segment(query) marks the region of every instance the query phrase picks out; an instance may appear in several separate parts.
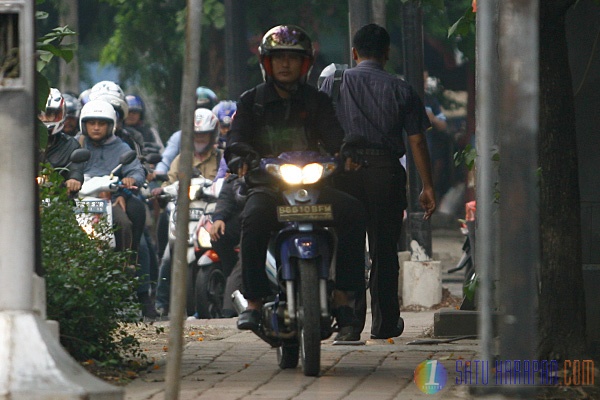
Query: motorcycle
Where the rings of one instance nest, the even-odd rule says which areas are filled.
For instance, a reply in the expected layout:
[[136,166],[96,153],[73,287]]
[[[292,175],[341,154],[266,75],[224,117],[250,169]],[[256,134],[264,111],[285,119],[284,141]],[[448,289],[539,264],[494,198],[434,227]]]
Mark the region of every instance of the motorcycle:
[[[211,222],[210,216],[214,211],[218,194],[222,185],[222,180],[214,181],[199,176],[191,179],[189,194],[190,202],[189,208],[187,265],[188,269],[186,307],[188,316],[195,316],[199,318],[219,318],[221,314],[225,282],[225,277],[221,269],[219,257],[211,248],[209,231]],[[169,252],[172,256],[175,240],[177,207],[176,203],[178,188],[178,181],[163,189],[162,199],[166,198],[169,202],[166,207],[169,216],[168,239]]]
[[[276,180],[285,203],[277,209],[278,220],[284,224],[283,228],[271,235],[265,267],[273,293],[262,308],[262,321],[254,333],[277,350],[278,366],[283,369],[296,368],[300,357],[304,375],[317,376],[320,371],[320,341],[329,338],[334,330],[332,312],[332,286],[330,282],[330,273],[336,248],[336,237],[332,229],[323,227],[314,223],[333,219],[331,205],[318,203],[321,184],[324,179],[333,173],[337,166],[336,158],[324,157],[315,152],[286,152],[275,158],[263,158],[258,167]],[[235,291],[232,296],[234,305],[238,314],[245,310],[247,303],[240,291]]]
[[453,273],[464,269],[465,271],[463,282],[463,300],[460,307],[461,310],[475,310],[477,305],[476,291],[478,282],[478,275],[475,268],[473,251],[475,244],[475,223],[476,201],[466,203],[465,208],[466,212],[465,219],[461,221],[461,233],[466,237],[462,247],[462,255],[456,266],[448,271],[448,273]]
[[[123,165],[131,164],[137,157],[136,152],[132,150],[121,155],[119,163],[108,175],[92,177],[86,176],[79,192],[78,197],[75,201],[75,210],[76,218],[79,224],[88,235],[102,238],[109,241],[112,248],[114,248],[116,243],[112,226],[113,221],[112,216],[112,212],[111,195],[122,188],[119,177],[115,175]],[[100,223],[105,221],[106,225],[103,229]]]

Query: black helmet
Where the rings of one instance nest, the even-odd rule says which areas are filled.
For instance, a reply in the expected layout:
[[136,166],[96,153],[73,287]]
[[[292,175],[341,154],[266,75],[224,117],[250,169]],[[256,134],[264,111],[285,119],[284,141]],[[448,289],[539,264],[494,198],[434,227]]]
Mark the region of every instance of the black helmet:
[[302,67],[301,76],[300,80],[305,81],[309,73],[314,61],[314,52],[311,39],[303,29],[294,25],[280,25],[270,29],[263,37],[261,43],[258,48],[259,52],[259,58],[264,80],[272,76],[271,53],[278,51],[291,51],[301,53],[305,58]]

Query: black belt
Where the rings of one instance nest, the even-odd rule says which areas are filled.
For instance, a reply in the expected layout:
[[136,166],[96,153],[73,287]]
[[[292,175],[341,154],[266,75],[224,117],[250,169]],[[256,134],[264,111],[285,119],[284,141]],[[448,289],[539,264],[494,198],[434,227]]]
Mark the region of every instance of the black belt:
[[357,149],[356,148],[355,153],[359,155],[376,156],[390,156],[392,151],[385,149],[365,148],[363,149]]

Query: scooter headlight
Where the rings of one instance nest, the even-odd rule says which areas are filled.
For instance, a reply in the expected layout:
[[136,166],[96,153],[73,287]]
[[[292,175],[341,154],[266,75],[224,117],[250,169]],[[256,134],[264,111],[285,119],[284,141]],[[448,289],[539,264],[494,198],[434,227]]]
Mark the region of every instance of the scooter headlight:
[[191,200],[195,200],[197,197],[199,191],[201,190],[202,186],[200,185],[190,185],[189,190],[189,199]]
[[208,248],[212,248],[210,233],[203,227],[201,227],[198,234],[198,242],[201,248],[207,249]]

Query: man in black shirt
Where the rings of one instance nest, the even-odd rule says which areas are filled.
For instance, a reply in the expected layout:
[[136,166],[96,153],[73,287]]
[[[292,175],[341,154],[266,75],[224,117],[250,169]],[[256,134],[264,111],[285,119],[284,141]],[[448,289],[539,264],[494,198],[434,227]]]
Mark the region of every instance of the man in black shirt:
[[[271,29],[265,35],[259,48],[261,69],[266,82],[246,92],[240,97],[226,149],[242,144],[262,157],[276,156],[285,151],[323,150],[332,155],[337,153],[342,145],[344,134],[336,118],[331,101],[327,96],[306,84],[306,78],[314,60],[311,40],[301,28],[291,25],[282,25]],[[265,259],[270,233],[280,226],[276,217],[276,206],[283,203],[279,196],[263,185],[250,189],[242,215],[242,227],[241,252],[243,276],[243,293],[248,302],[248,309],[239,315],[238,329],[254,329],[258,326],[263,298],[271,294],[265,270]],[[324,186],[319,202],[332,204],[334,222],[330,224],[335,227],[338,238],[336,277],[334,298],[337,308],[337,320],[341,329],[336,340],[359,340],[345,336],[351,333],[352,315],[347,302],[348,293],[364,289],[364,243],[365,213],[359,201],[343,192]]]

